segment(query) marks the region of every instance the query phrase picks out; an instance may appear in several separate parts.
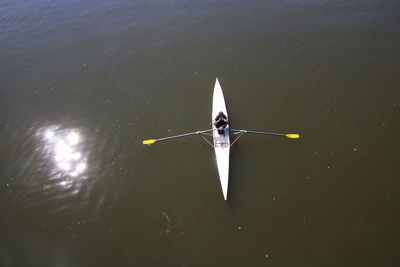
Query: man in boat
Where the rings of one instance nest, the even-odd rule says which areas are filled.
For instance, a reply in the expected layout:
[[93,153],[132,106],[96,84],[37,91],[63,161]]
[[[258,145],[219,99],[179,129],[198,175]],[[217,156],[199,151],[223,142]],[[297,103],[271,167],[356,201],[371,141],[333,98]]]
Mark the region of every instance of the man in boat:
[[218,132],[220,135],[224,134],[224,130],[228,124],[228,119],[221,110],[219,113],[213,121],[213,125],[218,129]]

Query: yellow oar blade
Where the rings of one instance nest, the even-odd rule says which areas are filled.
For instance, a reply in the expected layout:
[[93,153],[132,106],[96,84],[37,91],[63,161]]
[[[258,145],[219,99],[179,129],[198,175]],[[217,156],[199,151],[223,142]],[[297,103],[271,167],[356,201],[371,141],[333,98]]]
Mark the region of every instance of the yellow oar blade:
[[155,139],[148,139],[150,140],[145,140],[144,139],[143,144],[147,145],[155,143],[157,140]]
[[300,138],[299,134],[286,134],[285,136],[289,138],[291,138],[295,139]]

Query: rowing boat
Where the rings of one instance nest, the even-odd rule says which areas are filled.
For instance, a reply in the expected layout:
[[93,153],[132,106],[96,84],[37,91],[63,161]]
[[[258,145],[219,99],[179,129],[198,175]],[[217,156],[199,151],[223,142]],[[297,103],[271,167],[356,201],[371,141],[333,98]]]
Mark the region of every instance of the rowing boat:
[[[229,173],[229,161],[230,147],[229,128],[229,124],[225,129],[223,134],[219,134],[217,129],[213,124],[213,135],[214,147],[219,176],[222,189],[225,201],[227,198],[228,187]],[[217,115],[221,110],[228,118],[228,114],[226,108],[225,102],[221,86],[217,78],[215,83],[213,95],[212,116],[212,121]]]
[[[213,125],[211,129],[209,129],[187,133],[155,139],[143,140],[143,144],[148,145],[154,144],[156,142],[168,140],[185,137],[193,135],[201,135],[205,141],[213,147],[215,151],[216,159],[220,181],[225,201],[227,199],[228,191],[229,169],[229,161],[230,147],[244,134],[254,134],[278,136],[284,136],[289,138],[296,139],[300,137],[298,134],[289,134],[244,130],[230,129],[229,124],[225,129],[223,134],[219,134],[217,128]],[[214,87],[212,109],[212,119],[213,121],[221,110],[228,118],[228,115],[222,90],[222,89],[217,77]],[[213,140],[213,144],[206,138],[202,135],[206,135],[210,132],[212,132]],[[239,136],[231,143],[230,140],[230,134]]]

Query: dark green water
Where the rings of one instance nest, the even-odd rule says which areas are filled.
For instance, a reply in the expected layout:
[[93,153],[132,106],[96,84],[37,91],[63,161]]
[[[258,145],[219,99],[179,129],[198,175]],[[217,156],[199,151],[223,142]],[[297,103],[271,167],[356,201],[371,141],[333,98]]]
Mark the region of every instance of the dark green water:
[[[7,1],[0,1],[0,229],[0,266],[362,266],[399,266],[400,185],[398,168],[400,140],[399,116],[400,112],[399,74],[400,66],[400,3],[396,1],[315,1],[210,1],[149,1]],[[276,137],[244,136],[232,147],[228,202],[223,200],[213,150],[197,136],[146,147],[141,144],[142,140],[209,128],[213,85],[217,76],[221,80],[232,128],[299,133],[303,136],[299,141]]]

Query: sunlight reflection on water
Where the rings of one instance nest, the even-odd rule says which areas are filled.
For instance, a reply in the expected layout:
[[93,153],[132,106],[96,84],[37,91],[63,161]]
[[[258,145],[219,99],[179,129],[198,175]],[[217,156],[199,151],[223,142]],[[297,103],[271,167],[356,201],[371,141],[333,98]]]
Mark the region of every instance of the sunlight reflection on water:
[[61,129],[61,127],[50,127],[40,131],[39,135],[43,141],[44,157],[51,161],[52,170],[50,171],[55,175],[52,177],[62,178],[66,178],[58,183],[60,186],[67,187],[73,182],[67,178],[85,178],[85,172],[87,169],[87,160],[86,153],[84,150],[84,139],[81,133],[76,129]]

